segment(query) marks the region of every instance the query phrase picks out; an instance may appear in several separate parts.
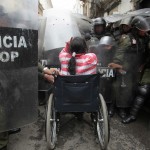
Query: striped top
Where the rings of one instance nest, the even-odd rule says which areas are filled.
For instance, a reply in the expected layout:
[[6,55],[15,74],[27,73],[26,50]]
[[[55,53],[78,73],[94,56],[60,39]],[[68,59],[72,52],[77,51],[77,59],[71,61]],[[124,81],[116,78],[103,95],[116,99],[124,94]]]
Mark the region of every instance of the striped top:
[[[96,74],[97,58],[97,56],[93,53],[87,53],[85,54],[76,54],[75,59],[76,57],[76,73],[77,75],[81,75]],[[70,73],[68,71],[68,66],[69,60],[70,60],[72,56],[68,51],[68,47],[66,44],[66,47],[61,51],[59,55],[59,59],[61,64],[61,75],[70,75]]]

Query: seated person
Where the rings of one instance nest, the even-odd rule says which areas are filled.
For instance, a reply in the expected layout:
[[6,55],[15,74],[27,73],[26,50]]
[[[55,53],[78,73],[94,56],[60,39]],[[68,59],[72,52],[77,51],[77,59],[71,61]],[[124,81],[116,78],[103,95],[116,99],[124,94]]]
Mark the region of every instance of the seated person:
[[61,51],[59,55],[59,59],[61,64],[61,70],[60,75],[81,75],[96,74],[97,58],[97,56],[93,53],[87,53],[88,51],[86,43],[84,39],[80,37],[74,37],[73,39],[72,37],[70,41],[66,43],[66,47]]

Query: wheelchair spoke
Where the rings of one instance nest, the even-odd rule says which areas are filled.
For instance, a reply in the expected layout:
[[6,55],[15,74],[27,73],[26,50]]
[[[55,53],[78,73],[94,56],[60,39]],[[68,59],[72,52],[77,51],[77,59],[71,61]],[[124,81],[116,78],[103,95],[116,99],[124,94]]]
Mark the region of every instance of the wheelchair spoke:
[[56,114],[54,106],[53,95],[50,95],[50,97],[48,103],[47,119],[46,128],[46,137],[48,145],[48,146],[50,149],[54,149],[57,139],[57,136],[56,131],[57,127],[56,120],[57,120],[56,118]]
[[98,112],[97,117],[97,129],[98,137],[100,141],[100,142],[102,145],[103,148],[104,144],[104,135],[105,137],[104,130],[104,121],[102,113],[100,108],[98,109],[101,111]]
[[101,119],[98,119],[98,122],[103,122],[105,120]]
[[109,134],[108,121],[108,117],[107,108],[104,100],[101,94],[98,96],[100,96],[99,103],[99,109],[97,113],[97,133],[101,149],[103,149],[103,150],[107,148],[108,143],[109,139]]

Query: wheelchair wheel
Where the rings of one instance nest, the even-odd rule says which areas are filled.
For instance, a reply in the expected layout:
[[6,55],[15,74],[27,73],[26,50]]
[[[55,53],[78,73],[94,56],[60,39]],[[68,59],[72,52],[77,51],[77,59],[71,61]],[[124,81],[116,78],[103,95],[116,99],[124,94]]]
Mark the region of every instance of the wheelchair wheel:
[[109,127],[108,116],[107,107],[103,97],[100,93],[99,96],[99,110],[97,114],[97,126],[96,124],[98,138],[100,145],[101,149],[103,150],[107,149],[107,147],[109,140]]
[[50,149],[54,149],[55,147],[56,141],[57,141],[56,126],[56,114],[54,106],[53,94],[50,94],[50,95],[47,106],[47,111],[46,126],[46,138],[49,150]]

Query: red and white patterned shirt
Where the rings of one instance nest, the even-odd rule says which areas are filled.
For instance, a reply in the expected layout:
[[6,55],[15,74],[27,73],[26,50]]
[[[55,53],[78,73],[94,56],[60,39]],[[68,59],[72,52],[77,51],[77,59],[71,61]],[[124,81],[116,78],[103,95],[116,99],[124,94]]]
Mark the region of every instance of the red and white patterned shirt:
[[[93,53],[87,53],[85,54],[76,54],[75,59],[76,57],[76,73],[77,75],[81,75],[96,74],[97,58],[97,56]],[[62,51],[61,51],[59,55],[59,59],[61,64],[61,75],[70,75],[70,73],[68,71],[68,66],[69,60],[70,60],[72,56],[69,52],[68,48],[68,44],[67,42],[65,49],[64,47]]]

